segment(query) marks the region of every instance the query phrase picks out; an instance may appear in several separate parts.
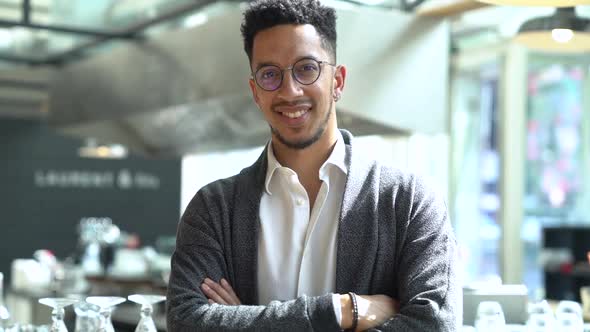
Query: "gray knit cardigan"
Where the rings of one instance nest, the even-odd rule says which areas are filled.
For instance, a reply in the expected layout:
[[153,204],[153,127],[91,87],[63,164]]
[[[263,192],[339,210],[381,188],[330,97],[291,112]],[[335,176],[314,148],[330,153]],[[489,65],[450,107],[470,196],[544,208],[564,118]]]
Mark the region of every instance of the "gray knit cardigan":
[[[346,182],[337,236],[337,259],[335,292],[344,294],[350,291],[360,294],[386,294],[400,301],[400,312],[373,331],[456,331],[460,328],[462,311],[460,285],[457,279],[456,243],[448,217],[444,201],[430,190],[416,177],[359,157],[353,148],[353,138],[349,132],[341,129],[347,152],[346,163],[349,170]],[[330,294],[319,296],[304,296],[284,302],[274,301],[264,306],[257,303],[257,249],[259,225],[259,206],[264,186],[267,163],[265,150],[256,162],[235,176],[214,182],[199,190],[188,206],[178,226],[176,249],[172,257],[172,266],[167,297],[167,325],[169,331],[339,331]],[[199,286],[206,277],[219,281],[222,277],[229,281],[243,304],[239,306],[209,305]]]

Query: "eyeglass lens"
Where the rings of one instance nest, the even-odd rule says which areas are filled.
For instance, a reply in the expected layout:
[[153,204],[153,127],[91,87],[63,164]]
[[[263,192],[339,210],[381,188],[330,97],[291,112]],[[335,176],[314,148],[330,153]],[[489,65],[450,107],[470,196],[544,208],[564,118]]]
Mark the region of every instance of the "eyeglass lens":
[[[313,59],[304,58],[298,61],[290,68],[284,70],[291,69],[293,77],[296,81],[304,85],[308,85],[314,83],[318,78],[320,74],[320,62]],[[272,65],[268,65],[260,68],[255,75],[255,79],[258,85],[265,90],[272,91],[279,88],[283,79],[283,69],[277,66]]]

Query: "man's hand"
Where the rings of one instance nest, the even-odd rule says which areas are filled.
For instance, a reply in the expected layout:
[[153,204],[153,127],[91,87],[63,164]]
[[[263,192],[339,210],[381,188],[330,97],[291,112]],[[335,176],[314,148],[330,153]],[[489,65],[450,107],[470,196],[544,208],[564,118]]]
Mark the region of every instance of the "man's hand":
[[224,279],[221,279],[220,283],[217,283],[207,277],[201,285],[202,290],[209,300],[209,304],[218,303],[216,304],[233,305],[240,305],[241,303],[230,284]]
[[[399,310],[399,302],[385,295],[358,295],[356,296],[358,307],[358,322],[357,331],[363,331],[380,325],[395,315]],[[348,294],[340,294],[341,301],[342,321],[340,326],[344,329],[350,328],[352,325],[352,318],[353,314],[352,309],[352,304]]]

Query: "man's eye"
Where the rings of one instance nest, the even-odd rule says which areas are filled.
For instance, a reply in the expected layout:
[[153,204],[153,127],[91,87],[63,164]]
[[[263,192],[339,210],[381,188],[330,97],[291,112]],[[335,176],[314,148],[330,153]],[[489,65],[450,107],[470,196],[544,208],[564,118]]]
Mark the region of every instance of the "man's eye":
[[266,71],[262,73],[262,78],[265,79],[270,79],[276,77],[276,72],[274,71]]

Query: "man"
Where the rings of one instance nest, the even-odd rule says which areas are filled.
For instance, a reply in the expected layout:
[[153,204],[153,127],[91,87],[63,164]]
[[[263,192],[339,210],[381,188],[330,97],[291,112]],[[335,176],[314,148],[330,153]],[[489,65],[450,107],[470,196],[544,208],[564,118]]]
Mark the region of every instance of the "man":
[[460,293],[454,262],[456,249],[444,202],[427,189],[419,179],[360,157],[350,133],[337,128],[335,104],[340,98],[345,85],[346,67],[336,64],[335,10],[323,6],[316,0],[262,0],[252,4],[245,13],[242,32],[252,74],[249,82],[253,97],[271,128],[271,140],[258,160],[235,176],[212,183],[199,190],[187,208],[179,225],[168,291],[167,318],[169,331],[228,331],[239,330],[262,331],[337,331],[341,330],[426,331],[456,331],[461,319]]

